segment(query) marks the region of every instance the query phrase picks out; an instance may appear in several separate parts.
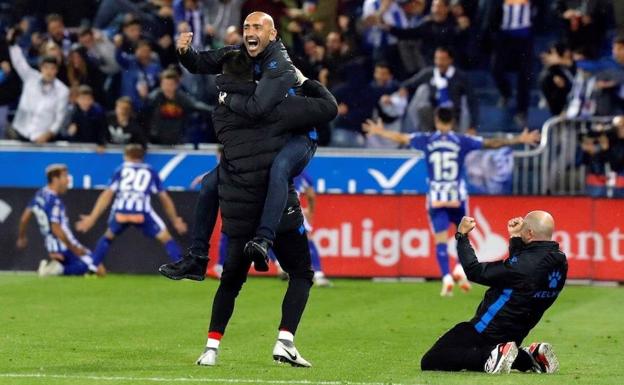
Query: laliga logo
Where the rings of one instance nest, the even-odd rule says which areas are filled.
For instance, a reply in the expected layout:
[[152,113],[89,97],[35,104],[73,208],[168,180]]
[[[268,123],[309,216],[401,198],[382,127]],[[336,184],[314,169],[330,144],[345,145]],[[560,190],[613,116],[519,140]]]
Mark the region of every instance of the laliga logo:
[[[479,262],[490,262],[502,260],[506,256],[508,244],[506,239],[498,234],[493,232],[489,223],[479,207],[475,207],[474,215],[477,225],[470,233],[470,237],[476,254],[478,258]],[[449,252],[453,258],[457,258],[456,251],[456,242],[453,237],[449,242]]]

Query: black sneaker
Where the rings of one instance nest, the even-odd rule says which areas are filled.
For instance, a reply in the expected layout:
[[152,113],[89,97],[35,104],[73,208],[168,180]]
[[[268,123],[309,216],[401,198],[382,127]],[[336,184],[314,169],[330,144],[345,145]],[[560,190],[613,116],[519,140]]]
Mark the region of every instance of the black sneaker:
[[208,256],[196,256],[188,252],[183,258],[178,261],[162,265],[159,269],[159,272],[166,277],[173,280],[180,280],[184,278],[197,281],[203,281],[205,277],[207,265],[209,260]]
[[271,246],[272,245],[270,241],[264,238],[260,237],[256,237],[245,245],[244,252],[249,258],[253,261],[255,270],[259,272],[265,272],[269,270],[269,257],[268,253]]

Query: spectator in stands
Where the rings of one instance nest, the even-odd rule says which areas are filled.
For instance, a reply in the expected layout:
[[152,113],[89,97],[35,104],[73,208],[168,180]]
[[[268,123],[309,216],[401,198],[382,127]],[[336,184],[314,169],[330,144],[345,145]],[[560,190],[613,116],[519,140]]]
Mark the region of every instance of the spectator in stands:
[[87,50],[87,54],[91,60],[97,64],[100,71],[107,75],[112,75],[118,73],[120,69],[115,57],[115,45],[108,38],[105,34],[98,30],[86,27],[80,30],[78,36],[79,43]]
[[462,51],[462,46],[466,46],[470,38],[469,33],[470,21],[466,16],[456,20],[450,12],[449,0],[433,0],[430,13],[425,19],[416,26],[412,28],[402,28],[394,26],[384,26],[392,34],[400,39],[417,40],[423,41],[422,52],[427,66],[433,63],[435,49],[440,46],[445,46],[452,47],[456,53]]
[[123,52],[129,54],[133,54],[138,44],[142,39],[142,26],[141,21],[132,14],[129,14],[125,16],[122,26],[121,41],[119,35],[115,35],[113,39],[115,46]]
[[69,55],[67,63],[67,75],[70,88],[76,88],[82,85],[87,85],[92,89],[93,96],[98,103],[104,103],[104,88],[105,76],[98,67],[88,56],[86,48],[76,43],[72,48]]
[[68,88],[56,78],[58,71],[58,64],[55,58],[44,56],[40,62],[40,72],[29,66],[20,47],[15,44],[15,30],[7,32],[7,41],[10,45],[9,53],[13,69],[17,72],[23,83],[23,87],[15,117],[12,123],[11,138],[40,143],[45,143],[53,139],[59,131],[65,117],[69,94]]
[[132,100],[128,97],[121,97],[116,101],[114,111],[107,114],[107,129],[105,135],[105,142],[112,144],[127,144],[131,143],[140,144],[145,148],[147,144],[147,140],[143,131],[134,116]]
[[229,45],[228,41],[228,35],[232,32],[229,28],[241,25],[241,7],[245,0],[240,0],[218,1],[212,0],[210,1],[204,1],[202,7],[204,14],[204,18],[207,26],[214,32],[214,36],[218,42],[223,41],[225,45]]
[[613,10],[610,0],[556,0],[554,4],[554,8],[564,24],[564,34],[566,41],[573,50],[581,49],[587,53],[589,59],[595,59],[600,55],[601,43],[605,40],[606,32],[610,25],[610,20]]
[[[371,55],[374,62],[383,61],[393,62],[395,72],[400,62],[398,46],[398,39],[388,33],[387,29],[392,26],[396,26],[398,22],[398,16],[400,13],[400,7],[395,1],[379,0],[365,0],[362,7],[362,19],[364,26],[363,32],[361,37],[364,50]],[[388,27],[382,28],[384,26]]]
[[107,123],[104,109],[95,101],[93,89],[87,85],[83,85],[78,88],[78,93],[72,114],[70,124],[67,130],[67,138],[70,142],[91,143],[97,143],[100,145],[104,145],[106,141],[106,137]]
[[322,70],[324,54],[325,54],[325,46],[312,36],[309,36],[304,39],[304,57],[295,61],[296,67],[307,77],[315,80],[319,78],[320,71]]
[[[598,90],[596,86],[597,79],[596,74],[601,68],[599,63],[593,60],[589,60],[584,52],[574,52],[573,56],[576,68],[576,74],[573,81],[571,91],[568,96],[568,101],[565,108],[565,116],[569,118],[588,118],[596,115],[599,108],[598,103]],[[599,110],[605,110],[604,106]]]
[[423,69],[413,77],[402,83],[401,87],[414,94],[408,108],[405,130],[434,131],[434,111],[439,107],[452,108],[455,121],[459,122],[458,129],[461,133],[467,130],[475,133],[478,123],[478,101],[466,74],[454,66],[453,52],[447,47],[438,47],[435,52],[434,66]]
[[373,115],[382,95],[391,94],[398,90],[399,83],[394,78],[393,74],[389,65],[383,62],[379,62],[374,68],[373,81],[363,88],[360,84],[346,84],[334,90],[334,94],[338,102],[338,116],[334,122],[332,130],[332,146],[345,147],[363,147],[365,144],[365,139],[361,128],[362,124]]
[[51,14],[46,17],[47,33],[47,38],[52,41],[62,49],[64,56],[68,55],[72,45],[76,41],[76,37],[68,31],[65,27],[62,16],[58,14]]
[[562,43],[558,43],[551,46],[549,50],[541,55],[541,60],[544,67],[539,78],[539,83],[542,93],[552,115],[559,115],[563,111],[566,104],[569,93],[571,90],[575,75],[575,69],[571,50]]
[[67,75],[67,66],[65,58],[61,49],[55,42],[49,40],[40,46],[39,52],[35,59],[36,59],[37,65],[41,57],[47,56],[55,58],[58,64],[57,79],[67,86],[69,86],[69,81]]
[[607,179],[606,172],[606,152],[608,149],[609,141],[607,137],[603,132],[597,134],[592,132],[588,135],[584,135],[581,140],[581,151],[580,162],[586,166],[586,190],[587,194],[593,197],[606,197],[606,192]]
[[331,90],[337,85],[345,81],[346,76],[345,72],[346,66],[350,59],[349,47],[344,42],[340,33],[336,32],[331,32],[326,36],[325,47],[325,51],[321,68],[318,79],[325,86]]
[[233,25],[229,25],[225,30],[225,33],[223,39],[224,46],[225,45],[239,45],[243,44],[242,36],[240,30],[237,26]]
[[596,86],[598,90],[599,107],[598,114],[605,115],[615,115],[624,113],[624,33],[620,33],[614,39],[612,46],[612,58],[611,62],[607,63],[608,68],[598,73],[597,77]]
[[214,109],[210,106],[197,100],[179,89],[180,81],[180,76],[176,70],[172,69],[167,69],[160,74],[160,87],[151,93],[148,98],[147,107],[147,120],[149,123],[149,130],[150,142],[157,144],[174,145],[183,142],[185,134],[185,125],[187,122],[190,114],[194,111],[198,111],[209,113]]
[[4,139],[8,123],[9,106],[19,99],[21,88],[21,82],[18,75],[13,69],[11,65],[8,49],[6,42],[0,40],[0,139]]
[[614,192],[613,196],[619,198],[624,198],[624,116],[618,116],[613,120],[614,130],[608,133],[608,140],[606,144],[607,158],[611,171],[615,174],[614,177],[615,180],[613,184],[614,188]]
[[127,54],[121,50],[122,41],[119,35],[115,36],[116,54],[117,61],[123,70],[122,74],[121,95],[130,97],[133,103],[135,110],[139,111],[144,106],[144,102],[150,92],[155,89],[158,83],[158,77],[161,70],[161,65],[157,58],[152,55],[152,49],[150,43],[145,40],[139,41],[133,55]]
[[515,120],[518,125],[522,127],[526,126],[530,99],[530,89],[533,77],[533,31],[532,18],[534,1],[528,0],[495,0],[487,2],[485,12],[483,29],[488,37],[493,43],[492,74],[501,95],[499,106],[506,107],[512,95],[512,87],[507,77],[507,72],[517,72],[516,89],[516,111]]
[[202,50],[211,43],[212,37],[215,32],[213,27],[205,23],[204,14],[201,8],[199,0],[174,0],[173,3],[174,17],[174,21],[176,25],[184,21],[188,23],[193,34],[192,46],[197,50]]

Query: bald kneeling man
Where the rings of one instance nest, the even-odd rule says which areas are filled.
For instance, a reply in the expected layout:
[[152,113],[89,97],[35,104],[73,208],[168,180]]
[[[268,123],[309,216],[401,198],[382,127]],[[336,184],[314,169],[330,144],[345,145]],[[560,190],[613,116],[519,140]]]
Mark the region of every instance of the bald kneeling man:
[[549,213],[542,211],[532,211],[523,218],[512,218],[508,223],[510,238],[508,260],[489,263],[480,263],[477,258],[468,238],[468,233],[477,225],[473,218],[463,217],[456,234],[458,256],[469,280],[489,287],[472,320],[458,324],[441,337],[423,357],[421,363],[422,370],[456,371],[466,370],[493,373],[508,373],[513,369],[525,372],[552,373],[558,370],[559,364],[551,345],[544,342],[535,342],[526,347],[520,347],[523,340],[539,321],[544,313],[554,302],[564,286],[568,268],[566,256],[552,239],[554,220]]

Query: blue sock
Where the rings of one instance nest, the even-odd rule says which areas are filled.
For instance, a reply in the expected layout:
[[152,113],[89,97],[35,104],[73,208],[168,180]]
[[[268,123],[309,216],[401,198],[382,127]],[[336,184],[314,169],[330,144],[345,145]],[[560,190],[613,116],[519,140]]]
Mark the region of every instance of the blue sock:
[[63,265],[64,269],[63,271],[63,275],[83,275],[89,271],[88,267],[85,263],[78,259],[73,259],[68,261]]
[[94,252],[92,254],[93,264],[97,267],[103,260],[108,252],[112,241],[105,236],[102,236],[98,241],[95,248]]
[[312,267],[315,272],[318,271],[322,271],[320,257],[318,250],[315,244],[312,240],[308,240],[309,250],[310,250],[311,262]]
[[436,255],[437,259],[441,272],[442,276],[449,274],[449,261],[447,249],[447,243],[441,243],[436,245]]
[[181,251],[181,250],[177,243],[172,239],[167,242],[164,244],[166,250],[169,257],[172,262],[176,262],[182,258]]

